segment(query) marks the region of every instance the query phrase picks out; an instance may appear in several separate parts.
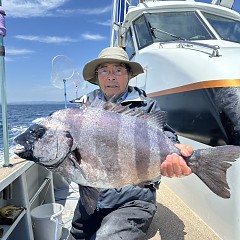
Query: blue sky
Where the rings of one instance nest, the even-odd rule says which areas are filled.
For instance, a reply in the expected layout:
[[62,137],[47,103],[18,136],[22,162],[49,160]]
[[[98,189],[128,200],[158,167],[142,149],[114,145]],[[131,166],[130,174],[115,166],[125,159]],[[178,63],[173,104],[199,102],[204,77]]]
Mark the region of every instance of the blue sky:
[[[32,101],[41,101],[43,100],[64,101],[64,90],[54,87],[51,83],[52,60],[55,56],[60,55],[66,56],[70,59],[74,66],[73,68],[81,74],[82,68],[86,62],[96,57],[101,49],[109,46],[112,0],[89,0],[91,1],[75,0],[2,0],[2,5],[7,15],[5,19],[7,30],[7,35],[4,39],[4,45],[6,49],[5,65],[6,73],[7,102]],[[67,96],[68,100],[75,98],[76,93],[74,84],[72,83],[67,88]],[[80,85],[78,95],[82,95],[84,91]],[[85,91],[91,90],[90,83],[88,87]]]
[[[7,99],[9,103],[13,102],[32,101],[64,101],[64,90],[53,86],[51,82],[52,64],[53,58],[58,55],[63,55],[70,59],[74,70],[80,73],[80,82],[78,94],[79,96],[92,89],[92,84],[86,86],[81,78],[82,67],[87,62],[95,58],[103,48],[108,47],[110,43],[110,33],[111,13],[112,0],[91,0],[87,1],[79,0],[2,0],[2,5],[7,15],[5,19],[7,30],[7,35],[4,39],[4,45],[6,49],[5,65],[6,77]],[[67,88],[67,96],[68,100],[75,98],[76,95],[74,83],[70,83]],[[240,13],[240,0],[236,0],[234,7]],[[61,80],[60,87],[63,86]],[[207,2],[209,0],[201,0]]]

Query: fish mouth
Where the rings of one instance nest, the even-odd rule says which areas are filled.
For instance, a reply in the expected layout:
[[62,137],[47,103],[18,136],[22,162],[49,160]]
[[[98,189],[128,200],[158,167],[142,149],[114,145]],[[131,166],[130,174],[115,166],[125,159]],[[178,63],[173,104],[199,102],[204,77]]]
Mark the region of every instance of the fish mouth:
[[15,146],[14,153],[19,156],[19,157],[30,161],[37,162],[38,162],[38,160],[33,154],[33,140],[29,139],[27,141],[26,136],[25,138],[23,134],[19,134],[14,140],[17,145]]
[[49,165],[42,163],[40,158],[37,158],[33,156],[33,151],[30,149],[28,149],[24,146],[19,144],[18,143],[14,150],[14,153],[19,156],[19,157],[27,160],[32,161],[50,170],[53,169],[57,168],[66,158],[65,158],[61,161],[58,162],[54,164]]
[[21,158],[29,160],[29,161],[38,162],[39,160],[33,156],[33,152],[31,148],[25,148],[27,147],[19,144],[17,144],[14,150],[14,153],[20,157]]

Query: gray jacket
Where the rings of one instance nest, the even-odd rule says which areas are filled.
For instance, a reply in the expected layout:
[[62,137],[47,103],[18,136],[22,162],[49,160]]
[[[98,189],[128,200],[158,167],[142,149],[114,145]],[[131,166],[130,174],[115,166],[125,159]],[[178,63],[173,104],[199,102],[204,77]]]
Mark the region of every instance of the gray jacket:
[[[160,181],[160,177],[158,181],[144,187],[130,185],[122,188],[114,189],[101,189],[100,192],[98,204],[97,208],[117,208],[123,204],[130,201],[136,200],[140,200],[155,203],[156,199],[156,188],[158,188]],[[139,108],[144,111],[149,112],[153,112],[160,109],[156,100],[147,97],[145,92],[137,87],[133,87],[129,86],[127,96],[124,100],[120,98],[121,105],[127,105],[131,103],[130,108]],[[100,89],[97,89],[82,97],[74,101],[79,103],[88,101],[93,102],[97,98],[103,98],[103,95]],[[179,143],[176,133],[167,125],[163,128],[165,133],[173,142]]]

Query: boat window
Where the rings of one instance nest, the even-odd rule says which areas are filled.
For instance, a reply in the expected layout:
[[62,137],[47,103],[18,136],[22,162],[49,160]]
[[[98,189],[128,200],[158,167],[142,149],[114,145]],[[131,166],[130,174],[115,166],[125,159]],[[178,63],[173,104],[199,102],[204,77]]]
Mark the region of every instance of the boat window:
[[127,53],[130,60],[135,54],[135,50],[133,41],[131,29],[129,28],[126,33],[125,42],[125,50]]
[[203,14],[222,39],[225,40],[229,41],[236,42],[240,43],[240,21],[235,20],[218,16],[204,12],[203,13]]
[[135,20],[133,24],[136,36],[136,38],[138,45],[139,49],[140,49],[152,43],[153,43],[153,41],[149,28],[145,19],[144,15],[143,15],[136,20]]
[[178,40],[207,40],[215,38],[210,31],[201,20],[197,13],[189,11],[191,12],[173,12],[157,13],[153,13],[145,14],[153,37],[154,41],[160,41],[162,42]]

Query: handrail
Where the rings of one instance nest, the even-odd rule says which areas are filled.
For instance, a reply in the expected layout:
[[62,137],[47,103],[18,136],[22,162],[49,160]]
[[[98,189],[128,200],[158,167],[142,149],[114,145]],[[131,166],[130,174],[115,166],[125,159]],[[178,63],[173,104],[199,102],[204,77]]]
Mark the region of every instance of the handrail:
[[213,45],[202,43],[190,41],[180,41],[179,48],[189,47],[191,45],[196,45],[204,48],[208,48],[213,50],[212,55],[211,53],[211,57],[220,57],[221,55],[220,56],[219,51],[220,47],[217,45]]

